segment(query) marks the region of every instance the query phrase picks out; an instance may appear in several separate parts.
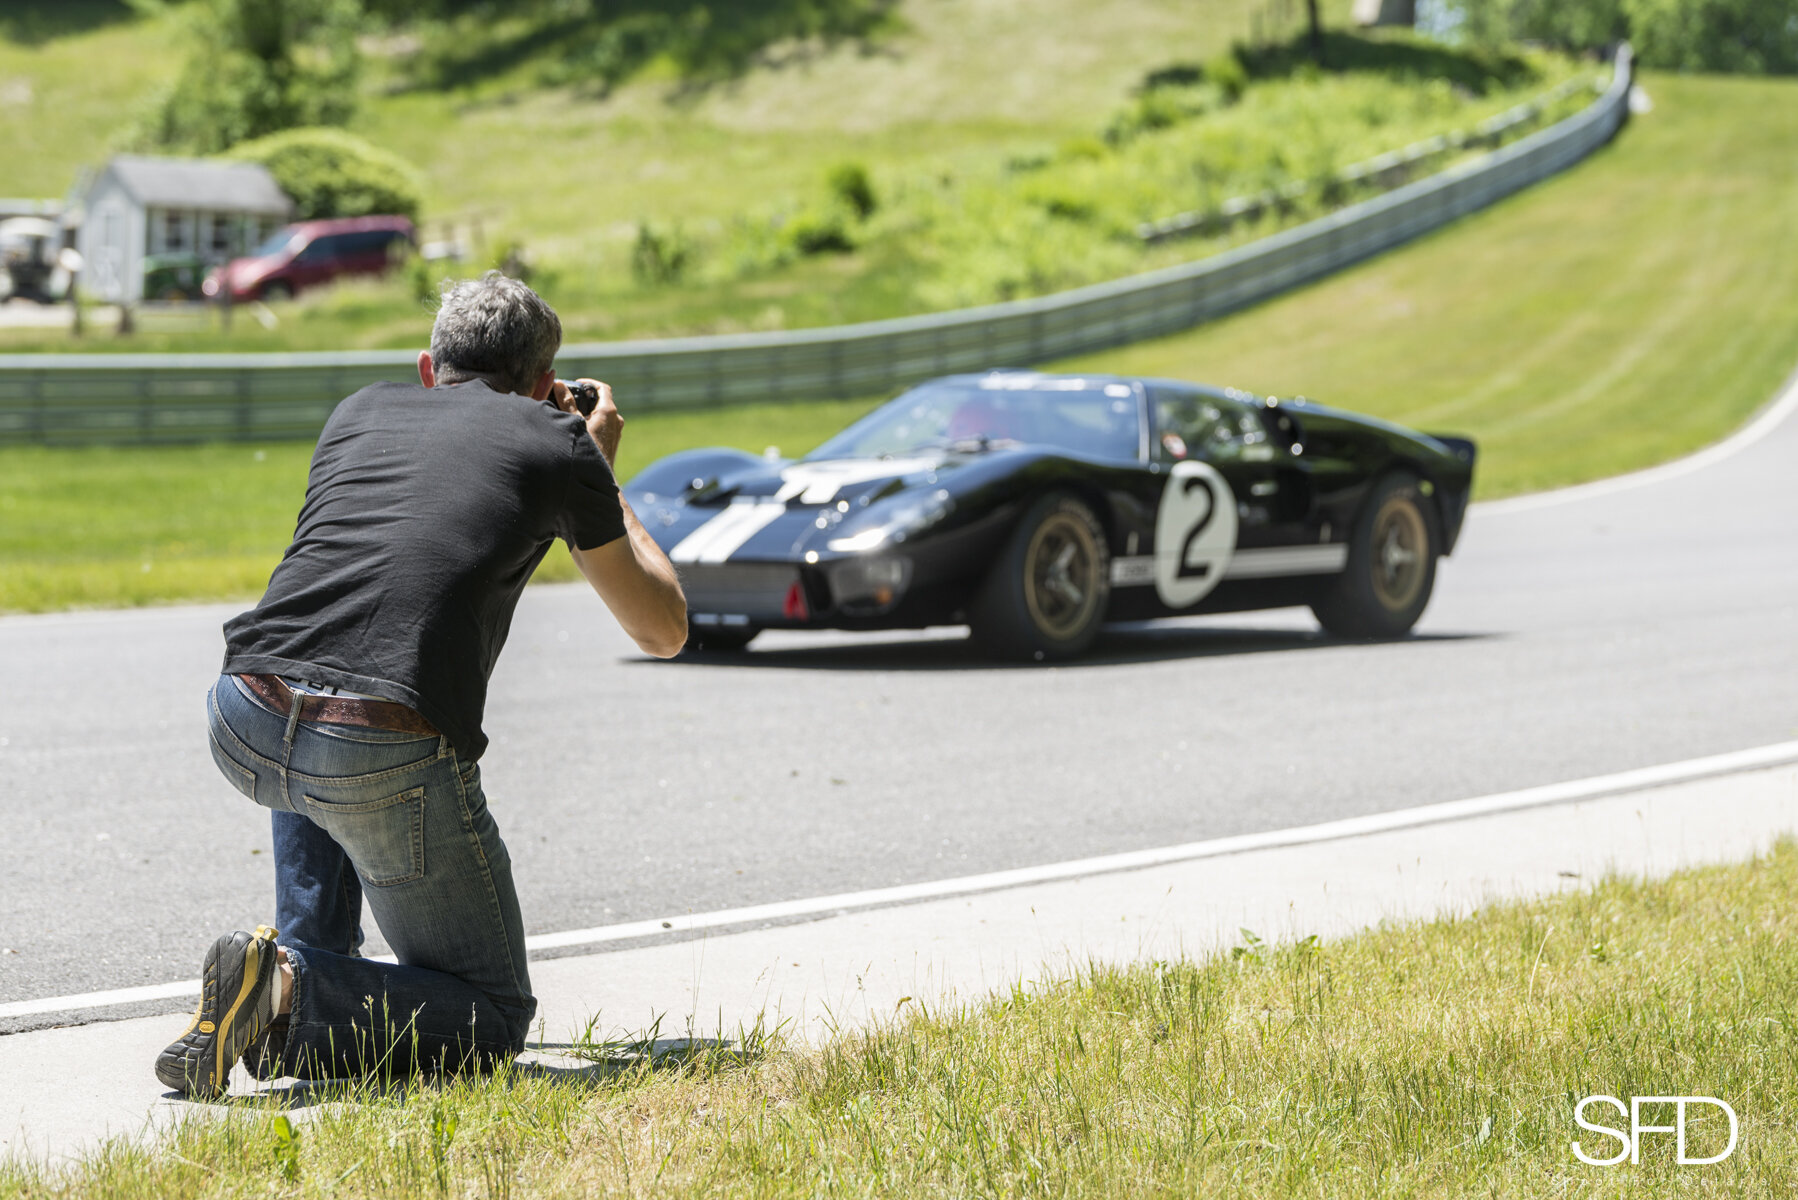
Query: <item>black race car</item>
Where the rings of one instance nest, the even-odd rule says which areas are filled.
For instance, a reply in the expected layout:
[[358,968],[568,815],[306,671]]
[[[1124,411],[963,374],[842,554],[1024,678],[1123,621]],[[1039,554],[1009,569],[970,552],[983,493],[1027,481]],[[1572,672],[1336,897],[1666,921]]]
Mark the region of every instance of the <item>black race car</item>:
[[1381,421],[1310,404],[1167,380],[997,372],[934,379],[896,397],[799,460],[761,458],[731,449],[697,449],[662,458],[627,483],[625,495],[678,569],[687,593],[694,649],[738,650],[765,628],[908,628],[967,623],[979,645],[1001,658],[1051,660],[1079,654],[1105,621],[1305,605],[1331,633],[1354,638],[1398,636],[1413,627],[1431,595],[1437,558],[1453,549],[1468,500],[1476,448],[1466,439],[1423,435]]

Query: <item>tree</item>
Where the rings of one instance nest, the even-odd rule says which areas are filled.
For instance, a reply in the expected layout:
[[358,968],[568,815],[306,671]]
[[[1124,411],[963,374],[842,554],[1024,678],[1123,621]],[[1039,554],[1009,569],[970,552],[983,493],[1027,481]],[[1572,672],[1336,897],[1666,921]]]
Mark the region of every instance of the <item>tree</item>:
[[239,142],[293,127],[344,124],[355,111],[360,59],[355,40],[363,18],[358,0],[193,0],[187,14],[193,48],[174,87],[155,117],[151,138],[163,146],[213,154]]
[[1572,49],[1597,49],[1627,39],[1633,43],[1642,65],[1672,69],[1778,74],[1798,73],[1798,18],[1794,18],[1791,0],[1456,0],[1467,34],[1477,42],[1499,42],[1516,38],[1541,41]]
[[1319,8],[1319,0],[1307,0],[1310,52],[1313,59],[1319,66],[1323,66],[1324,56],[1322,26]]

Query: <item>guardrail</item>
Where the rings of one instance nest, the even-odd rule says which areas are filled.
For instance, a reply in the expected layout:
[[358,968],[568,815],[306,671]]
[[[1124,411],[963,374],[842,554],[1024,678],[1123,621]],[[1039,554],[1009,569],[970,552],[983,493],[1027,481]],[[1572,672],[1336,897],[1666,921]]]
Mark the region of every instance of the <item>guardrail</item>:
[[[1581,112],[1489,155],[1277,234],[1199,261],[1043,297],[923,316],[789,332],[570,345],[557,358],[563,376],[589,375],[610,381],[629,409],[710,406],[741,402],[875,395],[945,373],[1034,364],[1175,332],[1253,304],[1401,244],[1567,168],[1607,142],[1626,119],[1632,71],[1629,48],[1617,52],[1612,81],[1600,98]],[[411,376],[415,351],[240,355],[0,355],[0,443],[149,442],[314,437],[338,400],[372,381]]]

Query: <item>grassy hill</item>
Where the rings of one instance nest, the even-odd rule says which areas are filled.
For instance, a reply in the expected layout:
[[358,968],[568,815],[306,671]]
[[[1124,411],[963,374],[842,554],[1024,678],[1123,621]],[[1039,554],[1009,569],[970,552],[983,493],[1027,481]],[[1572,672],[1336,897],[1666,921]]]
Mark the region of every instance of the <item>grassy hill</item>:
[[1062,366],[1203,379],[1281,394],[1302,394],[1427,430],[1469,433],[1483,445],[1476,492],[1490,498],[1603,477],[1677,457],[1720,437],[1769,400],[1798,361],[1798,115],[1798,80],[1650,74],[1638,77],[1655,106],[1588,163],[1423,240],[1289,297],[1179,335]]
[[[1270,54],[1238,100],[1196,71],[1253,30],[1265,46],[1290,35],[1301,6],[1276,0],[1133,0],[1100,6],[1065,0],[1016,7],[978,0],[907,0],[896,8],[895,29],[867,45],[781,45],[740,77],[699,86],[658,65],[608,93],[562,79],[567,69],[515,19],[363,39],[368,64],[355,131],[423,168],[427,238],[456,235],[475,249],[467,273],[521,245],[535,282],[561,311],[570,340],[806,326],[869,319],[1050,291],[1200,256],[1313,213],[1325,188],[1288,211],[1214,237],[1143,248],[1133,239],[1135,224],[1320,174],[1423,137],[1472,124],[1575,73],[1566,59],[1471,55],[1399,39],[1371,42],[1333,35],[1331,60],[1353,69],[1321,75]],[[100,162],[168,83],[181,58],[174,18],[130,18],[98,0],[77,0],[60,24],[0,22],[0,97],[15,97],[15,119],[0,125],[0,160],[19,164],[1,193],[62,193],[81,166]],[[227,335],[204,316],[183,326],[146,321],[135,338],[89,337],[89,350],[317,349],[416,345],[429,324],[412,279],[338,286],[280,307],[276,328],[239,320]],[[879,208],[846,219],[824,180],[844,163],[866,168]],[[678,279],[645,281],[632,275],[635,249],[645,232],[688,255]],[[0,350],[68,350],[65,334],[0,331]],[[454,55],[444,41],[479,36],[507,53]],[[841,241],[834,251],[803,248],[807,227]]]
[[[352,129],[418,163],[429,179],[428,208],[441,215],[482,211],[495,225],[534,231],[568,227],[567,241],[545,243],[544,253],[564,251],[642,215],[694,220],[731,214],[745,196],[811,184],[816,164],[857,156],[893,163],[979,160],[1011,144],[1046,146],[1090,132],[1147,70],[1176,58],[1203,61],[1249,33],[1253,14],[1269,4],[1239,0],[1042,0],[1025,6],[978,0],[906,0],[898,9],[899,30],[872,49],[788,47],[736,81],[692,92],[656,69],[602,98],[570,85],[542,85],[550,49],[468,77],[465,86],[404,90],[399,61],[421,49],[415,37],[365,38],[371,65],[362,112]],[[102,160],[137,110],[173,81],[182,63],[173,19],[140,17],[124,0],[9,0],[0,11],[0,159],[5,166],[0,195],[61,196],[79,169]],[[1339,19],[1348,0],[1325,5]]]

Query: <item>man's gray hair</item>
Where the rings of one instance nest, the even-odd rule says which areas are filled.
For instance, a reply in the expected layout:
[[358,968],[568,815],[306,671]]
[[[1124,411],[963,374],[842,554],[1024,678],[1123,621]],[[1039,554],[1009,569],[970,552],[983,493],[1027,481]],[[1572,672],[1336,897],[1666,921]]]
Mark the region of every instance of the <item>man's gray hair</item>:
[[550,369],[563,337],[558,315],[529,286],[492,269],[476,280],[446,282],[432,332],[430,350],[438,382],[452,384],[481,378],[499,390],[528,395],[543,372]]

